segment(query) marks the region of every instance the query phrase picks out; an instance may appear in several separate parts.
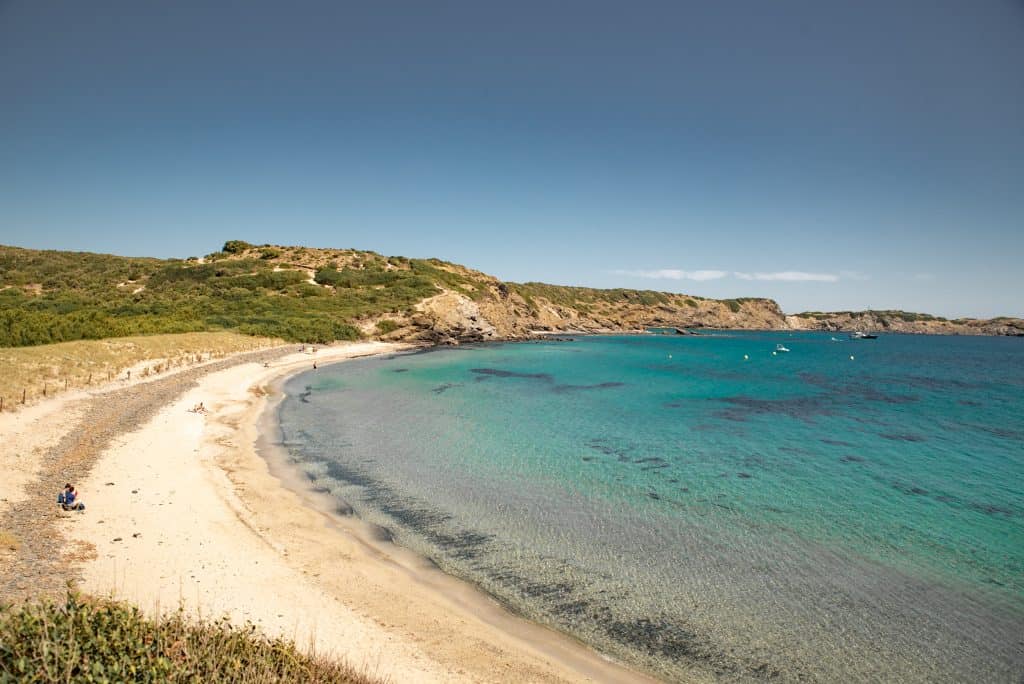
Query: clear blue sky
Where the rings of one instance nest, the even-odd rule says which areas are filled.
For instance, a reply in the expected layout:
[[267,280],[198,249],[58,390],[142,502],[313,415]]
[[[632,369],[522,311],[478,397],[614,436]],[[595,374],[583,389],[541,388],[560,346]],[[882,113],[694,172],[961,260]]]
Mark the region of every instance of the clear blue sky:
[[1024,315],[1024,3],[1010,0],[618,2],[198,2],[0,0],[0,244],[181,258],[215,251],[226,240],[372,249],[386,254],[443,257],[511,280],[662,289],[712,296],[770,296],[786,310],[900,308],[954,316]]

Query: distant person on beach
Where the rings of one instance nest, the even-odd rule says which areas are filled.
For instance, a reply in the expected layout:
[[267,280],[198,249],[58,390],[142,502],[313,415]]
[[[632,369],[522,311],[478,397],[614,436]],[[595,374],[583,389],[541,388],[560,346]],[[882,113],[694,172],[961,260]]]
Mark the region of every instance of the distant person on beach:
[[207,409],[205,407],[203,402],[200,402],[188,411],[195,413],[207,413]]
[[58,504],[65,510],[85,510],[84,503],[78,500],[78,494],[75,488],[68,482],[63,491],[58,496]]
[[314,370],[317,369],[317,365],[315,360],[313,363],[313,368]]

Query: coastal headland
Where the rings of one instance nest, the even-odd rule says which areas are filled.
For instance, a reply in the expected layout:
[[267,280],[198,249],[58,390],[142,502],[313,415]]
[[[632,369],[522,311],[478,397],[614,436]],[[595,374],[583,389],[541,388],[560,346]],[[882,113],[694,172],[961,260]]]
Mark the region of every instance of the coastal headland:
[[762,297],[715,299],[691,294],[617,288],[606,289],[508,282],[469,267],[436,259],[417,259],[358,250],[256,245],[232,239],[218,252],[186,259],[134,258],[100,254],[31,250],[0,245],[0,347],[15,347],[143,334],[233,330],[245,334],[309,343],[364,339],[431,344],[530,339],[538,334],[612,333],[653,328],[773,330],[868,331],[891,333],[1024,336],[1024,320],[1009,317],[952,319],[905,311],[866,311],[785,313],[776,301]]

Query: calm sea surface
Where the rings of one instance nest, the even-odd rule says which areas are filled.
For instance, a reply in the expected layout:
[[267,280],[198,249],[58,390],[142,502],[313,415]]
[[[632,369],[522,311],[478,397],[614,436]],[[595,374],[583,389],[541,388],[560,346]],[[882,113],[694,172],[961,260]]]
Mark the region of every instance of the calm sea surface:
[[[610,655],[673,681],[709,672],[728,682],[778,677],[785,681],[1020,681],[1024,673],[1024,339],[885,336],[873,341],[833,341],[828,334],[724,333],[697,337],[629,336],[473,347],[350,362],[291,378],[279,411],[285,447],[316,486],[351,506],[359,517],[388,528],[397,542],[430,557],[447,572],[468,579],[529,618],[566,630]],[[792,351],[772,355],[779,342]]]

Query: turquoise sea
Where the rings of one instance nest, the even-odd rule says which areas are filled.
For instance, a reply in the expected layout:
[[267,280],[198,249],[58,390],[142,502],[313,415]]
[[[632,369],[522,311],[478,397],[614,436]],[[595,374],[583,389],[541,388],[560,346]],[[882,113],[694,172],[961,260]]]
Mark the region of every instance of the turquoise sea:
[[[387,528],[396,542],[433,559],[444,570],[476,584],[522,615],[565,631],[620,660],[672,681],[700,672],[727,681],[922,681],[1019,682],[1024,675],[1024,339],[883,335],[877,340],[835,340],[827,333],[722,333],[694,336],[577,337],[574,341],[483,345],[353,361],[305,373],[288,381],[279,411],[283,445],[317,490],[328,492],[361,518]],[[780,342],[792,351],[772,354]]]

